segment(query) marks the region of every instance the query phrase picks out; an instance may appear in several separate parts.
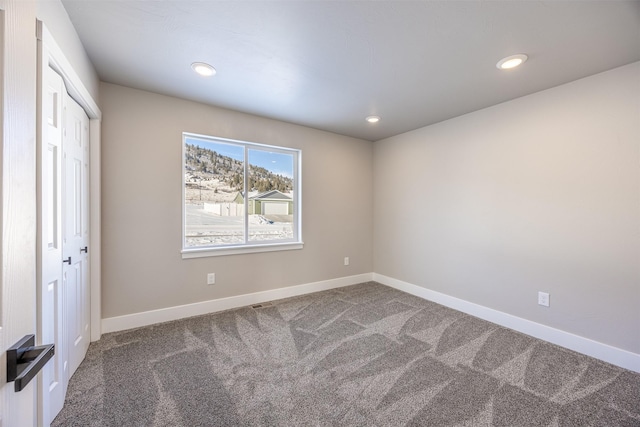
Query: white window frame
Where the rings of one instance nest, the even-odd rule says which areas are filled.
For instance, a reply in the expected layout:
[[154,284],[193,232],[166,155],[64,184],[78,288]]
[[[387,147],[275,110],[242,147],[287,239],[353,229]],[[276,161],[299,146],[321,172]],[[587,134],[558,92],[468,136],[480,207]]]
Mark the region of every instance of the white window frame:
[[[302,249],[304,244],[302,240],[301,205],[302,207],[301,176],[302,151],[298,149],[230,139],[192,133],[182,132],[182,163],[181,167],[182,181],[182,246],[181,255],[185,259],[251,253]],[[245,202],[244,215],[245,241],[241,243],[211,246],[191,247],[186,247],[186,202],[185,164],[186,152],[185,148],[187,138],[196,139],[240,146],[244,147],[244,186]],[[270,241],[248,241],[248,234],[248,197],[249,173],[248,152],[249,148],[294,155],[293,182],[293,239]]]

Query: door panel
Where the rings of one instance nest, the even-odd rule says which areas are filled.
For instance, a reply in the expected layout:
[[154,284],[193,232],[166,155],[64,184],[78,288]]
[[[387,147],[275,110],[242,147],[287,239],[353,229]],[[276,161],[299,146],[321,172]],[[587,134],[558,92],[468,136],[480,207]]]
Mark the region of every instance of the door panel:
[[41,117],[42,146],[38,153],[40,162],[39,169],[39,220],[40,226],[38,284],[38,329],[37,334],[41,343],[54,343],[56,347],[54,358],[44,367],[40,385],[40,394],[42,402],[39,408],[41,412],[39,416],[47,426],[62,408],[66,392],[67,376],[65,368],[67,364],[64,349],[64,327],[61,313],[64,305],[64,280],[62,268],[62,167],[63,97],[65,90],[62,78],[47,65],[42,71],[43,75]]
[[39,418],[44,425],[49,425],[62,408],[69,380],[84,358],[90,342],[90,307],[88,247],[89,243],[88,204],[89,143],[88,134],[89,121],[84,111],[67,93],[62,78],[47,65],[42,71],[43,79],[41,102],[42,147],[39,151],[40,167],[39,185],[40,189],[39,201],[40,243],[39,247],[40,265],[38,279],[40,284],[38,299],[39,304],[38,331],[42,342],[55,342],[56,351],[53,361],[45,366],[40,387],[41,404]]
[[68,353],[68,377],[73,374],[84,358],[90,342],[89,311],[88,254],[88,181],[88,134],[89,120],[82,108],[65,92],[63,102],[65,127],[63,134],[63,192],[62,196],[63,206],[62,210],[63,220],[63,259],[71,258],[71,262],[64,265],[63,268],[66,274],[64,320],[66,336],[66,349]]

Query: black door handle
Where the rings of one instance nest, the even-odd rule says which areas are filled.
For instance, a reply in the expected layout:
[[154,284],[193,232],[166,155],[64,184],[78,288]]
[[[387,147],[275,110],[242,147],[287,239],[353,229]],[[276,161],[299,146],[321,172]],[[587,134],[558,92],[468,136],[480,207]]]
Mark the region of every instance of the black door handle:
[[70,255],[67,259],[63,259],[63,263],[69,263],[67,264],[71,265],[71,259]]
[[83,253],[88,253],[88,248],[86,245],[85,247],[80,249],[80,253],[85,252]]
[[55,351],[53,344],[39,346],[35,346],[35,339],[34,335],[27,335],[7,350],[6,362],[7,382],[15,382],[14,388],[15,392],[21,391],[37,374],[53,356]]

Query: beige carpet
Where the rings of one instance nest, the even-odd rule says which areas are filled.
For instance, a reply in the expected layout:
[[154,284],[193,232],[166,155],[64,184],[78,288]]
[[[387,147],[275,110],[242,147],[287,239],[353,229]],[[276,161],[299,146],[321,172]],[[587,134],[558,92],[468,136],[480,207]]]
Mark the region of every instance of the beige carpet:
[[53,426],[476,426],[640,426],[640,375],[544,342],[372,282],[273,302],[258,308],[248,307],[104,336],[102,340],[91,345],[87,357],[71,380],[65,406]]

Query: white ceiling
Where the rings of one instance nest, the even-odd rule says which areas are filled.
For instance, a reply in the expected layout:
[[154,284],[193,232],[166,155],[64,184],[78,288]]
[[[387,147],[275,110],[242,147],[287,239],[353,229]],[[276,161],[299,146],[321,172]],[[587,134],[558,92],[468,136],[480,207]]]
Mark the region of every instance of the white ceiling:
[[[256,1],[170,0],[144,1],[62,0],[65,7],[102,81],[188,99],[369,140],[378,140],[640,60],[640,1]],[[500,72],[495,65],[503,56],[525,52],[530,58],[521,68]],[[217,69],[217,76],[206,79],[193,73],[189,65],[196,61],[208,62]],[[383,119],[374,126],[365,122],[365,116],[379,115]]]

